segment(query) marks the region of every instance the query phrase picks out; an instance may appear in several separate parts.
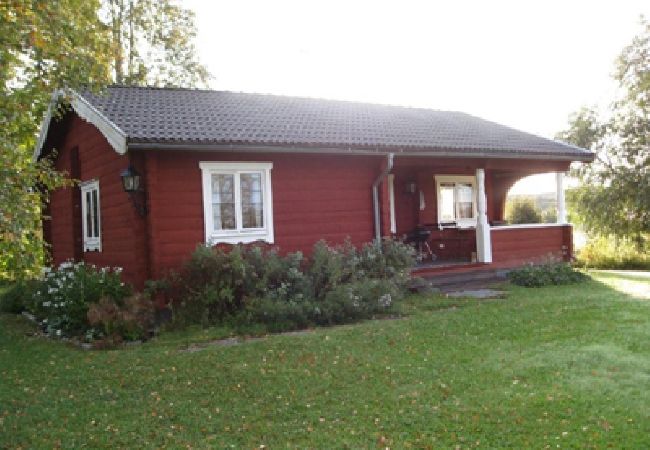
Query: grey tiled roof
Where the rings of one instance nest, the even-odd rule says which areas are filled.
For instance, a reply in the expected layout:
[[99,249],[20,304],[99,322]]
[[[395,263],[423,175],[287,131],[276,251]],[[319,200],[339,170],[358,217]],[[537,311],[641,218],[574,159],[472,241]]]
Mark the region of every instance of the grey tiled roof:
[[124,132],[129,144],[139,143],[191,145],[196,144],[231,144],[355,150],[417,152],[451,151],[460,153],[483,152],[502,156],[517,154],[584,159],[591,159],[591,153],[583,149],[520,131],[463,113],[414,108],[308,98],[201,90],[125,87],[109,87],[103,94],[81,93],[82,97]]

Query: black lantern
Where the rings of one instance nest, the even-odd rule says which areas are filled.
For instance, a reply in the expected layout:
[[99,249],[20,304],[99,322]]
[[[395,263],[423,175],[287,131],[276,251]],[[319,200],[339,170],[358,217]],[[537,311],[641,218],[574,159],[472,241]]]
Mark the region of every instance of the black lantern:
[[130,164],[127,169],[123,170],[121,173],[123,188],[125,192],[130,193],[139,191],[140,183],[140,175]]
[[147,211],[146,204],[146,199],[143,191],[140,187],[141,178],[139,173],[130,165],[121,172],[122,185],[124,190],[129,196],[135,208],[141,216],[145,216]]

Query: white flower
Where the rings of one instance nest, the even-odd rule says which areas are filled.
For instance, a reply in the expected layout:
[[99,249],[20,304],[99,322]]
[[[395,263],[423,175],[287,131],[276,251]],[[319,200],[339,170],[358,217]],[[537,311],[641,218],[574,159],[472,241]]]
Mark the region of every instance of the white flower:
[[67,269],[73,267],[73,266],[72,262],[68,261],[64,261],[66,262],[61,263],[59,267],[59,269]]
[[47,302],[43,302],[42,305],[44,307],[48,307],[52,304],[51,303],[50,301],[45,301]]
[[390,306],[392,302],[392,298],[390,294],[386,294],[382,295],[378,300],[379,307],[380,306],[386,308]]
[[60,329],[57,329],[56,331],[56,335],[59,336],[61,336],[62,332]]

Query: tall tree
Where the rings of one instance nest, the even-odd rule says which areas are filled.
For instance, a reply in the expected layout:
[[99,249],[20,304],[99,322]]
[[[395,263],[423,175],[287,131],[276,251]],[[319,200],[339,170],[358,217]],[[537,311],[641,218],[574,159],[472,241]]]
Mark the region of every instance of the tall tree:
[[193,41],[196,36],[196,30],[193,11],[178,6],[173,0],[103,0],[103,4],[101,16],[110,28],[113,47],[112,60],[115,82],[119,84],[187,87],[206,86],[210,77],[206,67],[199,62]]
[[583,109],[571,117],[568,129],[558,134],[557,138],[595,150],[598,158],[592,164],[583,166],[576,171],[584,185],[571,193],[569,199],[579,219],[589,232],[632,238],[642,247],[645,234],[650,233],[650,23],[642,19],[642,31],[622,52],[618,59],[615,76],[624,94],[611,105],[607,118],[603,119],[592,109]]
[[43,243],[40,234],[41,204],[47,201],[47,191],[68,183],[62,174],[56,173],[47,159],[34,164],[32,155],[39,123],[49,105],[53,89],[61,87],[100,87],[109,81],[109,31],[97,18],[98,0],[16,0],[0,2],[0,277],[16,277],[33,274],[43,256]]

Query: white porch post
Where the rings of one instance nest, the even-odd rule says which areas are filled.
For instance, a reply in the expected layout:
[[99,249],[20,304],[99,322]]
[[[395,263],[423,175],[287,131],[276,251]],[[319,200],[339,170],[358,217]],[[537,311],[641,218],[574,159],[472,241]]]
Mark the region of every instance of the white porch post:
[[567,219],[565,202],[564,179],[564,172],[556,172],[556,187],[557,209],[557,224],[567,224]]
[[486,206],[487,202],[485,188],[485,173],[484,169],[480,168],[476,170],[476,177],[478,189],[477,194],[477,214],[478,212],[476,231],[477,256],[478,262],[488,263],[492,263],[491,239],[490,226],[487,219]]

